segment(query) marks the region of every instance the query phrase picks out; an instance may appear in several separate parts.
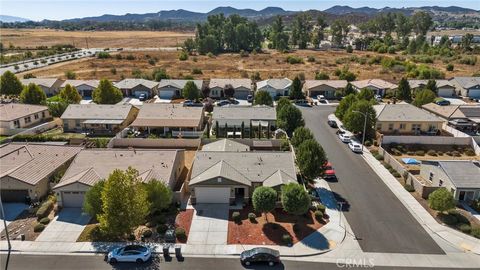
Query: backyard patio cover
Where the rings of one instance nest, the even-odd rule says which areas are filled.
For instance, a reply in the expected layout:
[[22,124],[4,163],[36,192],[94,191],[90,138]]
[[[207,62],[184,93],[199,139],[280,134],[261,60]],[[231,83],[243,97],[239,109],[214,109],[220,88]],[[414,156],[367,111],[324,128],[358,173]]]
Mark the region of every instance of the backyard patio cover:
[[105,120],[99,119],[90,119],[92,120],[87,120],[82,123],[85,124],[120,124],[125,120],[120,120],[104,119]]

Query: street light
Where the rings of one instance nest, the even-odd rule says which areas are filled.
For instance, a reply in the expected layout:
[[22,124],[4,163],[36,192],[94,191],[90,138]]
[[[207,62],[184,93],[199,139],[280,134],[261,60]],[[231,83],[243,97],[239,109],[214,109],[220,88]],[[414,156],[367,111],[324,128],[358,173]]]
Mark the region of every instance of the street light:
[[360,111],[354,110],[353,111],[353,112],[362,114],[364,117],[364,125],[362,137],[363,137],[362,140],[362,144],[361,149],[363,154],[363,150],[365,141],[365,136],[367,120],[368,115],[367,114]]

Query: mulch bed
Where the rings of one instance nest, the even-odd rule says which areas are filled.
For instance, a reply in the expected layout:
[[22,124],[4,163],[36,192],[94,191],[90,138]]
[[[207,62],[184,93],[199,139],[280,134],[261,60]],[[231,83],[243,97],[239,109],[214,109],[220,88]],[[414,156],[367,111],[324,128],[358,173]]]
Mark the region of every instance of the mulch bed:
[[187,236],[185,239],[177,239],[177,243],[186,243],[188,238],[189,233],[193,217],[194,211],[193,209],[187,209],[187,210],[179,212],[179,213],[176,217],[175,222],[175,226],[178,227],[184,228]]
[[[327,219],[320,222],[315,219],[313,211],[309,211],[306,215],[300,216],[291,215],[280,209],[276,209],[272,212],[267,214],[268,223],[265,219],[265,216],[255,212],[251,206],[247,206],[240,210],[231,210],[229,214],[228,233],[228,244],[275,245],[283,245],[282,236],[285,234],[291,235],[293,244],[300,241],[326,224],[329,220]],[[232,213],[238,211],[242,221],[238,224],[231,219]],[[253,223],[247,218],[250,212],[256,213],[257,217]],[[293,226],[296,222],[298,225],[298,230],[294,233]]]

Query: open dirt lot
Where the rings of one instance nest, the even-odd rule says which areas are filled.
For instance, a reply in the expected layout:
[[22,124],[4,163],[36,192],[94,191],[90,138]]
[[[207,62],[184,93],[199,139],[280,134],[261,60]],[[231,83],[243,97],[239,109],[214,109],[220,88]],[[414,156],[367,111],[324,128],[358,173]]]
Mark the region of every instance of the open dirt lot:
[[[303,73],[306,79],[313,79],[317,71],[327,72],[332,80],[337,78],[332,73],[347,64],[351,71],[357,75],[357,79],[379,78],[388,80],[397,81],[403,76],[405,76],[405,72],[394,72],[390,70],[384,70],[381,65],[374,65],[362,64],[348,60],[353,56],[369,58],[380,54],[359,51],[349,54],[344,51],[324,51],[300,50],[288,54],[271,51],[246,57],[242,57],[238,54],[222,54],[214,57],[202,56],[191,56],[185,61],[178,61],[179,52],[171,51],[121,52],[123,59],[118,60],[114,57],[107,59],[86,59],[50,66],[28,72],[40,77],[54,77],[65,78],[65,72],[70,70],[75,72],[78,79],[90,79],[107,78],[113,80],[119,80],[123,77],[133,77],[132,71],[139,70],[146,74],[151,74],[154,68],[164,68],[171,77],[180,78],[189,75],[199,79],[218,78],[233,78],[250,77],[254,72],[259,72],[262,79],[277,77],[288,77],[292,78],[299,73]],[[446,78],[457,76],[469,76],[478,71],[478,65],[473,66],[456,63],[454,71],[450,72],[445,70],[446,64],[437,59],[432,65],[445,73]],[[290,64],[285,61],[288,56],[297,56],[304,59],[304,63],[296,64]],[[133,54],[136,60],[126,60],[125,55]],[[200,69],[203,74],[191,74],[194,68]],[[153,58],[159,60],[152,66],[148,61]],[[309,56],[315,57],[315,62],[307,62]],[[386,57],[393,57],[395,55],[381,54]],[[342,60],[338,65],[337,60]]]
[[3,44],[8,46],[10,43],[16,46],[32,48],[39,46],[51,46],[57,44],[72,44],[78,48],[113,48],[120,48],[127,47],[131,48],[160,47],[172,47],[182,43],[186,38],[194,36],[194,33],[187,33],[163,31],[68,31],[48,29],[5,29],[1,28],[0,34]]

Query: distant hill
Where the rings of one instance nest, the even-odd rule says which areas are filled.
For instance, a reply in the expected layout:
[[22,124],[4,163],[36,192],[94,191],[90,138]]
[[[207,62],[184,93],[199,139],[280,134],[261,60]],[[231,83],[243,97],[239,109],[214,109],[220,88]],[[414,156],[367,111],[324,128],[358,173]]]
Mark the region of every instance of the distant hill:
[[401,12],[409,15],[416,11],[420,10],[433,13],[450,13],[454,14],[469,13],[478,13],[479,11],[472,9],[464,8],[456,6],[443,7],[435,6],[414,7],[400,8],[394,8],[386,7],[378,9],[374,8],[366,7],[355,8],[348,6],[343,6],[337,5],[327,9],[324,12],[337,15],[342,15],[354,13],[361,13],[369,15],[374,15],[378,13],[385,12]]
[[325,10],[323,11],[326,13],[338,15],[343,15],[353,13],[362,13],[370,15],[374,14],[379,12],[379,9],[378,9],[367,7],[353,8],[349,6],[345,6],[337,5],[332,7]]
[[0,21],[3,22],[7,23],[18,22],[23,22],[30,21],[29,19],[18,17],[6,15],[0,15]]

